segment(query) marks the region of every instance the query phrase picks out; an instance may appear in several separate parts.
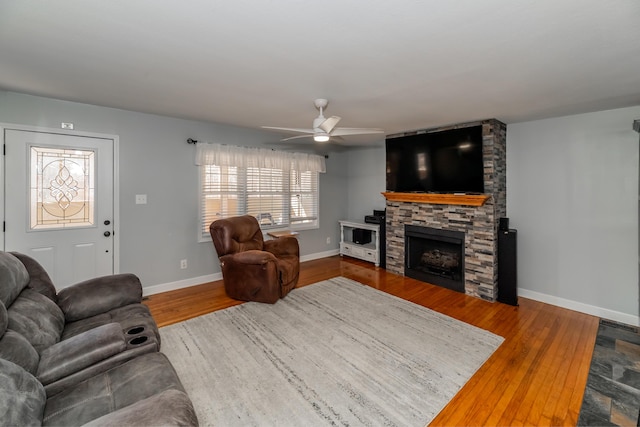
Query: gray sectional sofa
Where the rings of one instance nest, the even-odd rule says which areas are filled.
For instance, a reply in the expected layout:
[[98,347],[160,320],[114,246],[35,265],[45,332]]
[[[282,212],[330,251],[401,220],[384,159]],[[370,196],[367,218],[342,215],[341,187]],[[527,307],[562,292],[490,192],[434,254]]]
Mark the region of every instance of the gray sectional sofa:
[[0,414],[4,414],[1,425],[197,425],[197,419],[191,403],[173,367],[160,351],[160,335],[148,308],[142,304],[142,288],[137,276],[129,274],[113,275],[85,281],[57,292],[46,272],[35,260],[22,254],[0,252]]

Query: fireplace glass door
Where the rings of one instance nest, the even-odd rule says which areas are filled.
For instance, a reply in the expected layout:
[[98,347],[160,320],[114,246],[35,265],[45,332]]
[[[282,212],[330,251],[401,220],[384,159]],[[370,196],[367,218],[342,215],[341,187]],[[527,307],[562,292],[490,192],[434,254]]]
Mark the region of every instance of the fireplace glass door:
[[423,281],[461,292],[464,292],[464,232],[445,230],[419,226],[405,225],[405,275]]

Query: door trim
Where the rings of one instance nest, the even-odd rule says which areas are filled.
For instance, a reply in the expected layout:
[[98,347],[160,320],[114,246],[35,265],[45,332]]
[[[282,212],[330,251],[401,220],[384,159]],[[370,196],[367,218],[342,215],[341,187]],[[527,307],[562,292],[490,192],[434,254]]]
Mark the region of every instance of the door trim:
[[[113,271],[115,275],[120,272],[120,213],[119,202],[120,198],[119,185],[119,135],[66,130],[51,128],[4,123],[0,122],[0,145],[2,145],[4,152],[5,140],[5,130],[29,131],[47,133],[66,135],[81,137],[87,137],[109,139],[113,141]],[[4,154],[0,163],[0,210],[3,223],[6,217],[5,206],[5,158]],[[5,250],[5,234],[4,231],[0,233],[0,249]]]

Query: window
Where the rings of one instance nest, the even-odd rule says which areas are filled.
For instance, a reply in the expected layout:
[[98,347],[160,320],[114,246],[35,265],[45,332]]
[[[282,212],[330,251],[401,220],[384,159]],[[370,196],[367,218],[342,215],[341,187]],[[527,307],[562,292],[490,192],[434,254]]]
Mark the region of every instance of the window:
[[291,171],[290,182],[292,186],[290,193],[291,225],[313,224],[316,228],[318,225],[319,196],[318,185],[318,173],[307,171],[303,172],[297,171]]
[[[271,150],[253,149],[202,144],[210,147],[198,147],[199,155],[195,164],[200,163],[200,240],[209,240],[209,225],[217,219],[246,214],[255,216],[263,229],[285,228],[302,229],[318,227],[319,195],[319,172],[324,170],[324,158],[317,164],[298,161],[301,155],[305,160],[312,156],[298,153],[281,153]],[[220,151],[205,159],[211,150],[219,147],[227,155],[229,150],[235,151],[233,156],[220,156]],[[277,156],[277,161],[267,158]]]
[[209,235],[208,224],[218,219],[241,214],[238,204],[239,197],[238,196],[237,168],[233,167],[223,167],[212,165],[201,166],[201,237],[205,238]]
[[30,230],[49,230],[93,226],[95,221],[94,214],[95,152],[90,150],[82,150],[31,146],[30,151]]

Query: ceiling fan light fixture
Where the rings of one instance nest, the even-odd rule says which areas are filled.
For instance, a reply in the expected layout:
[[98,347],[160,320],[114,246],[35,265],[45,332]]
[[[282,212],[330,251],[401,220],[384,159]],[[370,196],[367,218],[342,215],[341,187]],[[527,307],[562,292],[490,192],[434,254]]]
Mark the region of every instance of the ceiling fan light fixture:
[[342,117],[336,116],[324,117],[323,111],[328,102],[326,99],[316,99],[314,103],[316,108],[320,110],[320,114],[313,121],[312,129],[304,128],[294,128],[282,127],[262,126],[262,128],[280,131],[292,132],[302,134],[295,136],[283,138],[281,141],[287,141],[295,139],[313,137],[314,142],[319,143],[326,143],[330,141],[334,144],[341,140],[343,136],[360,135],[384,133],[382,129],[372,128],[362,128],[340,127],[337,126]]
[[313,138],[315,142],[328,142],[330,138],[328,134],[326,133],[316,133]]

